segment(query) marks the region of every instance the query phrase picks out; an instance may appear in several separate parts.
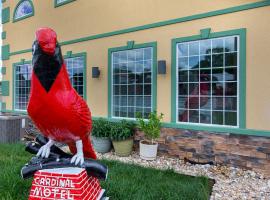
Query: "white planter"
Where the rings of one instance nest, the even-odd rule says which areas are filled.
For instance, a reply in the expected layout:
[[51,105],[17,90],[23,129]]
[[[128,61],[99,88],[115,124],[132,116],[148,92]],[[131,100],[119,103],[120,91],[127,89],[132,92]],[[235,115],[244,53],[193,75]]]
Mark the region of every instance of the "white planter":
[[142,143],[145,141],[140,141],[140,156],[142,159],[149,160],[155,160],[157,155],[157,153],[158,143],[150,144],[146,144]]

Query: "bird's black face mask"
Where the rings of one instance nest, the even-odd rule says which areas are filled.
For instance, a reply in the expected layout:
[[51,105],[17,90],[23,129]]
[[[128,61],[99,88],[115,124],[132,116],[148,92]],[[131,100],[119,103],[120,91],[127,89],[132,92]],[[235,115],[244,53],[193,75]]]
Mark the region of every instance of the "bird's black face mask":
[[33,66],[33,70],[35,74],[39,80],[44,89],[48,92],[53,84],[60,70],[63,63],[62,52],[61,54],[61,49],[58,42],[56,46],[54,55],[49,55],[44,52],[39,45],[37,41],[36,40],[33,44],[32,52],[33,56],[32,62]]

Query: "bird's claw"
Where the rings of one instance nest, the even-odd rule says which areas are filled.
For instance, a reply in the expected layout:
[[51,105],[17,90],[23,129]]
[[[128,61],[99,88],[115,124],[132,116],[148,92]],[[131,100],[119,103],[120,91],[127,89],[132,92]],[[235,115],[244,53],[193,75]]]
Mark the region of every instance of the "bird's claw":
[[83,154],[79,153],[78,153],[74,155],[71,160],[71,163],[75,163],[73,164],[78,165],[80,163],[81,166],[84,162],[84,158]]
[[47,145],[42,146],[39,150],[37,154],[37,157],[41,156],[43,158],[48,158],[50,154],[50,146],[46,144]]

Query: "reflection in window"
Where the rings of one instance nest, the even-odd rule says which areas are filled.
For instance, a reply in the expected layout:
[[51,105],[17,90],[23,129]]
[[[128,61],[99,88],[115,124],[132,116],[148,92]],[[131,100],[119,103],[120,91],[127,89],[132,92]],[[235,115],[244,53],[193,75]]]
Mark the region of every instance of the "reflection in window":
[[33,15],[33,11],[34,13],[33,9],[32,4],[29,0],[27,0],[20,2],[20,3],[17,7],[15,11],[14,19],[17,20],[23,18],[27,16],[29,16]]
[[15,76],[14,85],[15,93],[14,91],[15,97],[14,96],[15,106],[15,110],[26,110],[29,98],[30,90],[30,86],[32,69],[32,65],[30,64],[21,64],[15,66]]
[[65,60],[69,77],[73,87],[78,93],[81,97],[84,97],[84,60],[84,56],[78,56],[80,57],[76,57],[66,58]]
[[209,39],[197,41],[178,43],[177,46],[177,65],[178,69],[177,78],[178,82],[177,86],[178,90],[178,122],[184,122],[206,124],[222,125],[237,126],[238,124],[238,70],[239,66],[238,59],[239,55],[238,46],[238,36],[230,36],[221,38]]
[[141,113],[143,117],[147,117],[151,111],[152,105],[152,88],[151,86],[152,80],[153,52],[152,46],[147,48],[143,48],[131,50],[112,52],[112,77],[113,81],[112,90],[112,112],[114,117],[129,118],[135,118],[137,113]]

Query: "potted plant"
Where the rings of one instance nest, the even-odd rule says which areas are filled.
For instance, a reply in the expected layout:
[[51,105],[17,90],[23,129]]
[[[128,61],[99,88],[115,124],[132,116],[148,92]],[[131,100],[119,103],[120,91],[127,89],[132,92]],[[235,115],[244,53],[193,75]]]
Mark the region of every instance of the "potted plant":
[[158,146],[158,142],[155,141],[155,139],[159,138],[160,135],[161,121],[163,118],[163,114],[157,115],[157,112],[151,112],[148,117],[148,120],[144,119],[139,115],[137,115],[138,127],[140,130],[144,132],[146,140],[141,140],[139,145],[140,151],[140,157],[143,159],[148,160],[152,160],[156,159]]
[[96,120],[93,120],[92,129],[92,133],[91,135],[94,148],[97,152],[102,153],[106,153],[110,151],[112,146],[111,144],[110,133],[110,129],[111,127],[110,122],[105,120],[101,118],[100,118]]
[[111,137],[113,145],[116,155],[121,156],[127,156],[131,155],[132,150],[133,146],[134,125],[133,123],[123,120],[120,122],[114,122],[112,125],[111,133]]

